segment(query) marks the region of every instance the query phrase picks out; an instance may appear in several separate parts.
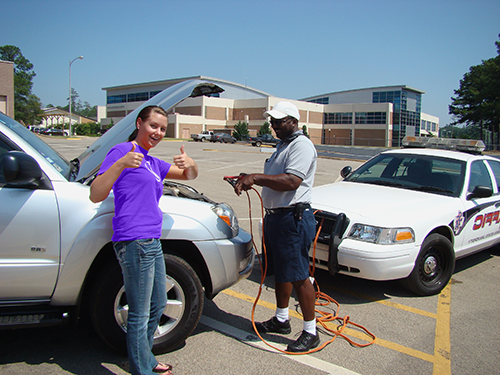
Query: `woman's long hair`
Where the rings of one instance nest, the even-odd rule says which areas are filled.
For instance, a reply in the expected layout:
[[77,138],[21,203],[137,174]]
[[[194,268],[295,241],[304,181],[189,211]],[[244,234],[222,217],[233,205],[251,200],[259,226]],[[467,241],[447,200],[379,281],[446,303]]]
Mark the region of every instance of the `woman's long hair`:
[[136,127],[132,134],[128,137],[128,142],[134,141],[137,136],[138,133],[137,122],[140,117],[142,121],[146,121],[150,116],[153,113],[157,113],[166,117],[168,117],[167,112],[161,107],[155,105],[151,105],[143,108],[139,113],[136,119],[135,124],[136,122]]

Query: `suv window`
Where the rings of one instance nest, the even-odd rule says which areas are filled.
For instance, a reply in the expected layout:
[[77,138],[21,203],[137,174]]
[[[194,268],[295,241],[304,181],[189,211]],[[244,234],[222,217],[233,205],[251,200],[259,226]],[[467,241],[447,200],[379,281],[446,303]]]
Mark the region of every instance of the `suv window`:
[[72,172],[70,163],[65,158],[59,154],[35,134],[14,120],[0,112],[0,123],[2,123],[31,145],[35,149],[58,171],[69,180],[71,172]]
[[[3,162],[3,158],[7,152],[11,151],[13,149],[8,145],[0,138],[0,166],[2,166]],[[0,187],[4,186],[6,182],[4,176],[3,172],[3,168],[0,167]]]

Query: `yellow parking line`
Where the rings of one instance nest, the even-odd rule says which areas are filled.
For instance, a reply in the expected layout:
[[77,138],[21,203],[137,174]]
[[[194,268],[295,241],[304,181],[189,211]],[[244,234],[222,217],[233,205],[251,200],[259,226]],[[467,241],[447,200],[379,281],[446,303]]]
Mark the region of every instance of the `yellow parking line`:
[[381,300],[365,294],[354,292],[340,288],[334,286],[333,289],[344,294],[352,295],[353,296],[378,303],[391,307],[399,309],[417,314],[435,319],[437,319],[437,314],[433,313],[423,310],[404,305],[393,302],[389,300]]
[[[374,344],[399,352],[409,355],[416,358],[424,360],[428,362],[435,363],[436,359],[436,354],[433,355],[400,345],[377,337]],[[230,289],[226,289],[222,293],[244,300],[253,304],[256,298],[235,291]],[[347,328],[345,328],[344,333],[357,339],[367,341],[371,341],[371,337],[368,336],[359,331]],[[273,304],[265,301],[259,300],[257,304],[260,306],[275,310],[276,306]],[[290,316],[302,319],[302,316],[294,310],[290,310]],[[332,326],[332,329],[336,329],[333,323],[327,323]],[[436,375],[441,374],[435,371]]]
[[414,349],[407,347],[403,345],[388,341],[377,337],[374,344],[378,345],[385,348],[411,356],[418,359],[424,360],[428,362],[433,363],[435,359],[434,355],[430,354]]
[[449,282],[447,286],[442,290],[439,296],[438,301],[437,316],[435,337],[434,350],[434,358],[433,375],[447,375],[451,374],[451,356],[450,333],[451,301],[451,282]]

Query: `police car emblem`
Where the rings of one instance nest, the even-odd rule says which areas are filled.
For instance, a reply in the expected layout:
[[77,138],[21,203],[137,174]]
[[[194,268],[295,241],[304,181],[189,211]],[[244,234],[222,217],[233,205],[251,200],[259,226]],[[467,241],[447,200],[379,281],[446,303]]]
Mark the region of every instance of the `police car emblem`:
[[465,219],[463,213],[460,211],[458,211],[458,213],[455,217],[453,223],[453,230],[455,235],[458,235],[461,231],[465,222]]

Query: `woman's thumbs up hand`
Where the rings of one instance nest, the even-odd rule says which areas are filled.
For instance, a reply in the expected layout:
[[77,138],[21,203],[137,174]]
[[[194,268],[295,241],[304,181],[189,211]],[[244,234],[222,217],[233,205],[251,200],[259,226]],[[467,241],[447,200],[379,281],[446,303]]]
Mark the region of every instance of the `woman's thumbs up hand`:
[[136,146],[137,148],[137,144],[134,140],[132,143],[132,149],[126,154],[121,158],[124,168],[137,168],[141,165],[143,157],[145,156],[141,153],[135,152]]

